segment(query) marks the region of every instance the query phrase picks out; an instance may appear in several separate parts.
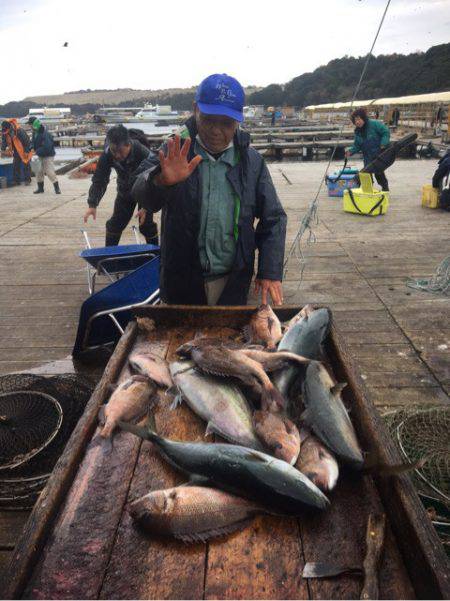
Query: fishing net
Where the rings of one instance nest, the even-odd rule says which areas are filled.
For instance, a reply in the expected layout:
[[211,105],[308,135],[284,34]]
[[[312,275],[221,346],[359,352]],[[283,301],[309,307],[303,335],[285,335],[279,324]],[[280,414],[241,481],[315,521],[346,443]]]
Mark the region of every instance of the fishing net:
[[11,509],[31,508],[40,492],[44,487],[53,468],[84,409],[86,404],[92,393],[94,383],[77,374],[67,374],[49,377],[30,374],[8,374],[0,377],[0,420],[5,417],[0,423],[0,507]]
[[428,280],[423,279],[413,280],[409,280],[406,285],[411,288],[437,294],[444,294],[448,295],[450,292],[450,254],[441,262],[433,276]]
[[32,391],[15,391],[0,394],[0,470],[14,468],[26,462],[37,454],[51,442],[56,435],[62,423],[62,408],[55,398],[45,393]]
[[420,406],[410,406],[387,414],[383,416],[389,431],[401,455],[407,460],[412,462],[423,460],[423,465],[412,472],[413,482],[448,553],[450,553],[450,406],[439,405],[426,407]]

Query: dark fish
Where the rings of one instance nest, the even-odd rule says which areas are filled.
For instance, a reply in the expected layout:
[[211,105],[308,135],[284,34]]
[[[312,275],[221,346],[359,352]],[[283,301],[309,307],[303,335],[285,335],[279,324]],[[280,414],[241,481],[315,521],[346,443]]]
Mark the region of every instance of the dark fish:
[[120,427],[152,442],[160,454],[173,466],[183,472],[190,475],[194,482],[217,487],[259,503],[278,513],[296,516],[306,509],[324,509],[329,503],[325,495],[303,474],[285,462],[258,451],[235,445],[215,443],[196,443],[171,441],[160,436],[151,430],[120,422]]
[[[320,309],[312,311],[308,310],[304,310],[304,314],[285,333],[278,346],[278,351],[289,351],[309,359],[317,360],[322,358],[323,354],[322,345],[329,331],[330,323],[330,311],[327,309]],[[287,398],[291,386],[299,374],[303,372],[304,368],[296,366],[290,366],[275,376],[274,383],[282,395]]]
[[341,392],[346,384],[335,384],[324,365],[316,361],[312,361],[306,369],[305,379],[303,385],[303,401],[306,409],[302,417],[306,423],[326,446],[341,460],[352,465],[357,468],[361,468],[363,464],[363,458],[356,434],[341,397]]
[[276,414],[266,411],[255,411],[253,417],[254,428],[260,439],[274,456],[292,465],[297,461],[300,449],[300,435],[298,430],[294,423],[282,414]]
[[285,402],[282,396],[270,380],[260,363],[251,359],[242,351],[215,345],[197,346],[193,340],[187,349],[185,344],[176,351],[190,357],[198,367],[205,373],[216,376],[237,378],[246,385],[261,390],[261,405],[263,409],[284,407]]
[[282,330],[280,321],[270,306],[266,304],[262,304],[252,316],[249,325],[244,328],[244,334],[249,342],[263,345],[270,349],[275,349],[277,344],[282,337]]
[[264,371],[269,372],[277,371],[286,367],[290,364],[294,363],[304,366],[311,360],[297,354],[286,351],[268,352],[270,351],[251,349],[241,349],[241,352],[251,359],[255,360],[262,365]]
[[246,527],[257,514],[268,513],[265,509],[254,502],[214,488],[198,486],[179,486],[172,489],[153,491],[131,503],[128,510],[133,519],[144,529],[149,533],[178,538],[186,542],[202,542],[214,537],[223,536],[232,532]]

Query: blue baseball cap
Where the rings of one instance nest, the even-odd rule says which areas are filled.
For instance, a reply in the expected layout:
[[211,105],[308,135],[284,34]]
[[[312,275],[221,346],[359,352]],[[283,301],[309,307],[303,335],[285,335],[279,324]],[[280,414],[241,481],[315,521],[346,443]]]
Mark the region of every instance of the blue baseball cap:
[[243,122],[243,109],[245,98],[245,94],[242,86],[236,79],[226,74],[214,74],[209,76],[200,83],[196,93],[196,102],[201,112],[205,114],[227,116],[239,122]]

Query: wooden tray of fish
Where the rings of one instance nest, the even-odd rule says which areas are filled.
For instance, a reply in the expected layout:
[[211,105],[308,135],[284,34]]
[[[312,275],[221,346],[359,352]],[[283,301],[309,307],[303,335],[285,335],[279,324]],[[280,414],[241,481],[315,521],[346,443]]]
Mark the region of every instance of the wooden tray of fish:
[[[208,537],[184,536],[194,543],[144,530],[145,519],[138,526],[131,516],[145,518],[148,508],[165,510],[188,495],[190,486],[211,486],[210,482],[196,481],[172,494],[152,496],[150,504],[139,500],[150,492],[169,489],[189,481],[188,471],[200,472],[194,464],[199,443],[209,442],[208,453],[224,448],[217,422],[205,439],[205,422],[184,402],[175,408],[170,394],[160,393],[152,409],[153,443],[122,429],[115,434],[113,447],[108,453],[99,441],[98,415],[103,404],[110,399],[113,388],[130,378],[130,360],[146,351],[170,362],[177,360],[176,350],[187,342],[204,337],[235,341],[254,314],[256,307],[213,307],[158,306],[141,308],[119,342],[90,401],[33,512],[12,557],[5,598],[71,599],[324,599],[378,598],[383,599],[450,598],[447,558],[407,475],[383,476],[375,471],[369,475],[361,469],[367,453],[379,464],[392,465],[401,462],[376,412],[365,396],[363,383],[354,369],[341,336],[332,324],[324,342],[324,358],[335,382],[347,382],[347,388],[329,387],[347,406],[362,456],[355,455],[351,439],[349,458],[346,449],[338,449],[339,477],[335,486],[327,480],[329,490],[295,498],[291,506],[282,493],[273,494],[272,467],[288,473],[288,480],[296,469],[278,459],[267,460],[266,451],[247,450],[258,470],[266,469],[266,480],[245,465],[251,484],[238,469],[234,480],[219,466],[220,477],[215,475],[214,460],[207,467],[227,490],[209,498],[203,490],[197,498],[204,499],[206,515],[236,497],[230,494],[245,488],[244,510],[237,506],[237,525],[225,536],[224,511],[218,513],[217,528],[210,524]],[[265,394],[265,407],[270,410],[269,384],[257,376],[245,384],[254,398]],[[280,321],[286,323],[298,313],[302,307],[285,307],[275,310]],[[319,571],[331,574],[323,578],[304,578],[304,570],[310,574]],[[269,513],[248,510],[249,505],[269,507]],[[323,488],[319,475],[310,469],[307,474]],[[294,384],[289,403],[300,403]],[[242,456],[232,456],[228,464],[242,465]],[[272,454],[281,449],[267,438],[266,442]],[[185,355],[202,363],[187,345]],[[181,441],[177,456],[170,441]],[[203,353],[203,361],[213,364],[213,357]]]

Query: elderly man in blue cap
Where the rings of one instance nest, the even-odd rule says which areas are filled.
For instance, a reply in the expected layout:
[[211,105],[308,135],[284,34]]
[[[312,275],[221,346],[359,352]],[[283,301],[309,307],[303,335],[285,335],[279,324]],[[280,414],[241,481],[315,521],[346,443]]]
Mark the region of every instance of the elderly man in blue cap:
[[246,305],[254,270],[256,249],[258,257],[255,291],[261,294],[261,303],[266,304],[271,297],[273,304],[280,305],[284,301],[281,286],[286,230],[286,215],[277,196],[270,174],[261,155],[249,146],[250,136],[238,127],[243,120],[244,90],[237,80],[225,74],[214,74],[203,80],[197,91],[193,115],[177,135],[170,139],[156,155],[151,156],[140,165],[140,173],[132,190],[141,210],[155,212],[162,210],[161,227],[161,265],[160,284],[162,301],[172,304]]

